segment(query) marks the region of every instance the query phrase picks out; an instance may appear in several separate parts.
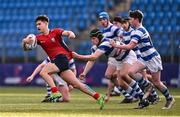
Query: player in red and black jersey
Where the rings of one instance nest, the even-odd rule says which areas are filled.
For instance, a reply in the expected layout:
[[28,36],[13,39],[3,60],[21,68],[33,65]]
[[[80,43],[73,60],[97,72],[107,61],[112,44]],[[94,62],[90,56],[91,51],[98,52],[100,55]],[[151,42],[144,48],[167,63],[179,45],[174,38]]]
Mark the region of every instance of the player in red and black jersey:
[[[49,24],[49,20],[47,16],[41,15],[42,16],[38,16],[35,21],[37,29],[39,30],[40,34],[36,35],[37,43],[38,44],[42,47],[49,57],[50,57],[51,61],[41,70],[40,74],[44,79],[51,87],[52,94],[51,98],[52,100],[56,100],[60,97],[60,93],[59,93],[57,88],[50,74],[55,73],[59,73],[59,74],[66,82],[70,84],[75,88],[77,88],[83,92],[95,98],[100,105],[100,109],[102,109],[104,105],[104,95],[101,95],[98,93],[89,88],[86,84],[81,83],[76,77],[74,73],[69,69],[69,60],[73,59],[72,58],[72,54],[62,39],[62,36],[68,36],[68,38],[73,39],[75,38],[75,34],[71,31],[64,30],[59,28],[56,28],[52,30],[50,30],[48,26]],[[23,39],[23,45],[26,44],[30,44],[30,39],[27,37]],[[23,46],[25,50],[27,50],[25,47],[27,46]]]

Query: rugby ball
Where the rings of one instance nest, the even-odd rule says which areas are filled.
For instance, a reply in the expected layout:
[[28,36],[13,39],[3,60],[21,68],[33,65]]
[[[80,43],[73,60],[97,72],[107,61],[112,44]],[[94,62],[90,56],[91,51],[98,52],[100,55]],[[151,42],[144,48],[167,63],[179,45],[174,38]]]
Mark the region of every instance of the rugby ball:
[[37,46],[37,40],[35,35],[34,34],[30,34],[26,37],[30,40],[30,43],[25,45],[28,50],[31,50]]
[[26,37],[29,38],[31,40],[31,44],[34,49],[37,45],[37,42],[36,35],[32,34],[30,34]]

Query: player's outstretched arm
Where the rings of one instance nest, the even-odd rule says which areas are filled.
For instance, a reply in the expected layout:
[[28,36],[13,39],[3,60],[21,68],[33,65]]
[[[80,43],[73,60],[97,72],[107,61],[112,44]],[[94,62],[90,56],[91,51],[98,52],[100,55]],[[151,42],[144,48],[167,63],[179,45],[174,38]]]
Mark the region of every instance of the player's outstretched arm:
[[134,47],[138,44],[134,43],[136,42],[130,41],[130,43],[126,45],[127,44],[121,45],[115,44],[117,43],[113,40],[110,40],[110,43],[112,47],[125,50],[130,50],[134,48],[136,48]]
[[42,69],[45,65],[46,64],[43,63],[39,64],[33,72],[26,80],[27,82],[31,82],[34,78]]
[[66,30],[65,29],[62,33],[63,36],[68,36],[68,38],[73,39],[76,37],[74,33],[74,32]]
[[114,87],[114,85],[109,79],[108,86],[106,93],[105,102],[108,102],[109,101],[111,92]]
[[83,71],[79,76],[79,79],[82,80],[84,79],[87,74],[91,69],[93,66],[95,62],[96,61],[88,61],[86,64],[86,65]]
[[101,51],[96,50],[93,54],[89,55],[81,55],[75,52],[72,52],[73,57],[81,60],[90,61],[94,61],[99,58],[102,54],[105,54]]

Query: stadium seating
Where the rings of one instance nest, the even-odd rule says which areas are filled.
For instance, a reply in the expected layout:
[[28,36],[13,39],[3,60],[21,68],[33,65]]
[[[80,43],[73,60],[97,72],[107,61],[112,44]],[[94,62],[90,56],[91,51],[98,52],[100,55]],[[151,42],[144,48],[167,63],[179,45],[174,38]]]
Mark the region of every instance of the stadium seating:
[[[144,16],[144,20],[143,25],[147,28],[150,33],[155,46],[157,48],[161,55],[165,56],[169,56],[175,54],[179,56],[180,56],[180,55],[178,52],[178,45],[180,45],[179,41],[176,41],[180,39],[178,36],[174,36],[176,35],[180,35],[180,25],[178,20],[180,17],[180,13],[178,9],[178,4],[180,4],[180,0],[133,0],[133,2],[131,4],[131,8],[132,10],[139,9],[143,11],[145,18]],[[170,52],[168,48],[173,47],[173,51]],[[171,52],[176,52],[174,53]]]
[[[115,5],[112,0],[108,0],[108,2],[105,0],[96,0],[93,2],[90,0],[63,0],[65,1],[59,0],[29,0],[31,1],[23,0],[0,0],[0,19],[1,23],[0,28],[1,29],[0,34],[0,56],[2,56],[2,48],[5,48],[6,55],[10,57],[15,56],[23,57],[24,53],[21,47],[21,40],[26,34],[33,33],[37,33],[37,31],[34,24],[34,20],[36,16],[41,14],[45,14],[49,16],[51,22],[50,24],[50,28],[57,27],[61,27],[65,29],[69,29],[73,31],[77,34],[89,27],[92,24],[96,23],[97,19],[96,18],[96,14],[107,9],[112,9]],[[147,29],[150,33],[155,46],[158,50],[163,56],[168,56],[172,54],[171,52],[166,53],[166,49],[165,46],[170,47],[171,44],[173,44],[174,50],[174,54],[180,56],[180,53],[177,48],[180,43],[178,40],[180,40],[180,22],[178,21],[180,18],[180,7],[177,5],[180,4],[180,0],[134,0],[131,4],[131,10],[139,9],[143,11],[145,16],[143,25],[144,24]],[[80,53],[90,52],[86,47],[90,47],[89,41],[85,41],[78,46],[77,51]],[[35,51],[29,53],[29,56],[36,57]],[[127,14],[127,12],[124,13]]]
[[81,54],[86,54],[84,55],[89,54],[91,53],[91,45],[92,47],[90,39],[89,41],[85,40],[86,41],[82,41],[79,46],[77,52]]
[[[50,19],[51,23],[50,22],[50,27],[61,27],[65,29],[69,29],[73,31],[78,34],[78,32],[83,30],[90,26],[90,24],[94,23],[96,19],[96,13],[98,13],[105,10],[105,8],[109,7],[113,8],[113,3],[111,2],[107,2],[104,0],[95,0],[97,1],[93,2],[90,0],[63,0],[65,1],[59,0],[29,0],[31,1],[23,0],[0,0],[0,19],[1,23],[0,28],[1,28],[0,35],[0,39],[4,41],[5,44],[0,43],[1,48],[4,45],[6,49],[6,55],[10,57],[15,56],[24,56],[24,54],[20,46],[22,37],[27,34],[30,33],[37,33],[34,23],[34,20],[37,15],[44,14],[48,15]],[[30,52],[30,56],[35,56],[35,52]],[[82,43],[82,48],[84,47]],[[3,55],[1,54],[0,54],[1,57]]]

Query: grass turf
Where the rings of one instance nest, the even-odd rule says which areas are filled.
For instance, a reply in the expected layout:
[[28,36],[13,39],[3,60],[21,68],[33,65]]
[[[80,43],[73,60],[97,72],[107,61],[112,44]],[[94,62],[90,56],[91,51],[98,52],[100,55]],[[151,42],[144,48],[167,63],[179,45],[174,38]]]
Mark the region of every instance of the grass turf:
[[[73,90],[71,93],[71,101],[68,103],[41,103],[41,101],[45,95],[46,90],[44,89],[46,88],[30,87],[0,87],[0,117],[60,117],[58,116],[67,117],[105,117],[126,116],[126,117],[133,116],[180,116],[180,89],[170,89],[171,94],[175,97],[176,102],[172,109],[168,110],[162,110],[161,108],[164,106],[165,102],[165,98],[161,95],[160,94],[161,100],[158,104],[154,105],[150,105],[149,107],[142,109],[132,109],[137,106],[138,103],[128,104],[119,104],[119,103],[123,98],[123,96],[120,96],[112,97],[109,102],[105,104],[105,106],[103,110],[99,110],[99,106],[94,99],[84,94],[77,90]],[[103,93],[105,92],[105,88],[94,88],[95,90],[100,92]]]

